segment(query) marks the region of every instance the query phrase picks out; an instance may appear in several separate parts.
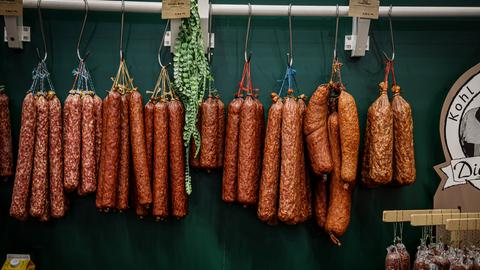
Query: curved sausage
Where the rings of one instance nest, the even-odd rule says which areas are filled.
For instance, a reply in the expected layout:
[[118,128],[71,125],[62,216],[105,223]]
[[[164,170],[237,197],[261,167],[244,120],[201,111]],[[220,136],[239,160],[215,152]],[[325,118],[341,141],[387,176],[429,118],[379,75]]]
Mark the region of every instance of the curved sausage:
[[119,170],[120,146],[121,109],[121,95],[115,91],[110,91],[108,99],[108,106],[105,112],[107,114],[106,119],[105,141],[104,172],[102,187],[102,204],[103,208],[114,208],[116,204],[117,183]]
[[225,106],[223,102],[221,101],[220,97],[217,97],[216,99],[218,111],[218,119],[217,140],[217,163],[216,167],[220,169],[223,165],[224,151],[225,129]]
[[101,144],[100,161],[97,179],[96,205],[96,208],[100,209],[104,209],[103,198],[104,191],[105,161],[106,144],[107,144],[106,140],[107,126],[107,117],[109,110],[109,96],[108,94],[104,100],[103,99],[102,106],[102,135]]
[[96,171],[95,176],[98,177],[100,163],[101,151],[102,143],[103,121],[103,104],[102,100],[98,95],[94,95],[93,99],[94,103],[95,125],[95,157]]
[[343,181],[350,183],[354,183],[356,179],[358,159],[358,155],[360,140],[360,133],[357,109],[354,97],[345,90],[342,90],[338,98],[338,115],[341,149],[341,177]]
[[329,234],[331,239],[335,244],[340,245],[338,238],[346,232],[350,221],[351,198],[354,185],[345,185],[345,182],[341,178],[341,151],[339,129],[338,114],[335,112],[328,117],[328,130],[333,162],[334,167],[330,178],[329,201],[327,219],[325,225],[325,231]]
[[301,111],[294,97],[286,97],[284,104],[282,114],[281,152],[281,170],[280,177],[279,200],[278,218],[282,221],[288,224],[295,224],[299,222],[300,200],[300,194],[299,190],[301,178],[300,165],[302,152],[300,148],[301,146],[300,140],[302,140]]
[[237,172],[238,176],[237,183],[237,198],[238,202],[244,205],[252,205],[257,203],[258,197],[258,192],[259,180],[256,174],[258,165],[257,160],[257,147],[260,152],[257,142],[260,138],[259,129],[260,124],[257,111],[257,104],[253,97],[249,95],[245,99],[242,105],[240,115],[238,147],[238,168]]
[[121,105],[120,112],[121,116],[120,133],[120,165],[119,169],[117,190],[116,207],[119,211],[123,211],[128,209],[129,192],[130,172],[130,136],[129,113],[129,100],[128,93],[121,96]]
[[200,160],[200,167],[207,169],[212,169],[216,168],[217,162],[216,160],[218,151],[217,149],[218,145],[217,141],[218,125],[218,109],[216,101],[211,95],[201,104],[201,137]]
[[51,93],[48,103],[49,103],[49,163],[50,172],[49,170],[50,182],[50,200],[51,216],[55,218],[60,218],[64,216],[66,210],[65,207],[65,198],[63,180],[62,135],[62,112],[61,103],[57,96],[53,93]]
[[144,108],[145,138],[145,145],[146,149],[147,163],[148,171],[150,179],[152,179],[153,171],[153,153],[154,127],[154,109],[155,105],[153,101],[149,100],[146,104]]
[[48,124],[49,120],[48,103],[46,99],[43,95],[38,95],[35,102],[37,113],[35,141],[34,158],[30,204],[30,215],[39,218],[46,210],[46,203],[48,198],[47,194],[48,190]]
[[95,113],[94,102],[93,97],[87,94],[82,97],[82,129],[81,134],[82,138],[81,147],[82,145],[81,167],[82,177],[80,185],[78,191],[80,195],[84,195],[95,192],[96,188],[96,184],[95,173],[96,169],[95,146]]
[[9,177],[13,175],[13,159],[12,138],[10,117],[9,104],[9,99],[7,95],[2,91],[0,94],[0,177]]
[[327,176],[325,175],[320,179],[316,179],[315,184],[314,193],[315,191],[314,208],[317,225],[321,228],[324,228],[327,217],[328,205],[328,187]]
[[[305,159],[305,150],[303,133],[301,132],[299,141],[300,145],[300,159],[299,163],[300,173],[300,185],[299,189],[300,193],[300,215],[299,219],[301,223],[309,219],[312,215],[312,207],[311,188],[311,184],[310,177],[306,168]],[[300,95],[297,101],[300,110],[301,116],[301,127],[303,127],[303,121],[306,109],[306,105],[304,99],[306,99],[306,95]]]
[[63,110],[64,144],[64,184],[65,188],[69,193],[78,187],[80,179],[80,169],[81,147],[81,128],[82,106],[80,95],[76,94],[69,94],[65,102]]
[[168,117],[169,131],[170,177],[172,212],[172,217],[181,218],[187,215],[188,207],[188,199],[185,186],[185,158],[183,140],[184,112],[182,103],[178,100],[172,100],[168,102]]
[[148,171],[145,135],[144,120],[142,100],[142,95],[137,91],[131,92],[129,107],[130,105],[130,128],[132,152],[134,170],[139,204],[144,205],[147,207],[152,201],[151,183]]
[[152,214],[158,219],[162,219],[168,217],[168,210],[169,188],[168,184],[169,160],[169,154],[168,117],[168,104],[163,100],[156,103],[154,109],[154,164],[153,191],[153,205]]
[[233,202],[236,200],[237,192],[237,179],[238,157],[239,133],[240,114],[243,102],[244,102],[243,98],[237,97],[228,105],[228,110],[224,156],[224,165],[222,185],[222,200],[226,202]]
[[22,109],[22,114],[18,153],[14,185],[12,195],[12,200],[10,210],[10,216],[20,220],[25,220],[28,216],[27,207],[33,164],[36,122],[36,109],[34,96],[30,93],[28,93],[23,100]]
[[394,153],[393,176],[395,183],[401,185],[409,185],[415,182],[416,177],[416,173],[414,149],[413,128],[412,110],[408,103],[400,94],[400,87],[397,85],[391,88],[394,94],[391,105],[392,106],[394,130]]
[[274,224],[276,221],[277,213],[278,191],[278,186],[280,171],[280,153],[283,103],[276,94],[272,95],[273,103],[270,108],[268,114],[268,118],[266,130],[265,143],[263,155],[262,171],[259,192],[259,199],[257,213],[259,219],[270,224]]
[[328,134],[327,128],[328,106],[329,90],[326,85],[320,85],[313,94],[306,109],[304,120],[304,133],[306,137],[307,148],[313,172],[317,175],[321,175],[325,173],[329,173],[332,169],[332,160],[330,152],[330,147],[327,134]]

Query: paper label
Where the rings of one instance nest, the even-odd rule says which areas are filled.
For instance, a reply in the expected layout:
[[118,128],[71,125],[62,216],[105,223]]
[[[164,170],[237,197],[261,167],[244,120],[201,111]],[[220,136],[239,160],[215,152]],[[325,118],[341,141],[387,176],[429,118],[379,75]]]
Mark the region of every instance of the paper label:
[[348,15],[352,17],[358,17],[372,19],[378,19],[379,13],[379,9],[380,1],[378,0],[350,0],[349,3],[349,13]]
[[23,0],[0,0],[0,15],[7,16],[22,16],[23,14]]
[[190,0],[163,0],[162,3],[162,19],[173,19],[186,18],[190,17]]

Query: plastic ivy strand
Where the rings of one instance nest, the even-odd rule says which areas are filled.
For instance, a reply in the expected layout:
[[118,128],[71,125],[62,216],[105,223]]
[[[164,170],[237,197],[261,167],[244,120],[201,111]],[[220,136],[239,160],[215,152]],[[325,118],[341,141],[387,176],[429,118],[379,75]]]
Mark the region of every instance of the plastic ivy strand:
[[[186,160],[189,161],[189,154],[190,142],[193,136],[196,145],[200,145],[200,134],[196,127],[197,116],[199,107],[205,94],[206,83],[206,79],[209,73],[208,63],[204,51],[203,40],[198,9],[198,4],[196,0],[191,0],[191,16],[182,20],[178,37],[175,44],[174,63],[174,72],[175,88],[185,108],[185,123],[183,137],[185,148]],[[191,177],[189,171],[189,166],[185,166],[185,170],[186,188],[187,194],[191,194],[192,190],[191,181]]]

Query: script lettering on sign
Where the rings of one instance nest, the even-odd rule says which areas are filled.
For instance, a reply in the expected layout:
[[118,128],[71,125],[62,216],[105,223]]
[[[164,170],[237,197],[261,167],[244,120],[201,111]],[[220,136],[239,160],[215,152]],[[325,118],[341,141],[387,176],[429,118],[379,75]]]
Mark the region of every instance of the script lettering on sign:
[[380,1],[378,0],[350,0],[349,3],[349,11],[348,15],[351,17],[358,17],[372,19],[378,19]]
[[190,17],[190,0],[163,0],[162,3],[162,19],[175,19],[186,18]]
[[22,16],[23,14],[23,0],[0,0],[0,16]]

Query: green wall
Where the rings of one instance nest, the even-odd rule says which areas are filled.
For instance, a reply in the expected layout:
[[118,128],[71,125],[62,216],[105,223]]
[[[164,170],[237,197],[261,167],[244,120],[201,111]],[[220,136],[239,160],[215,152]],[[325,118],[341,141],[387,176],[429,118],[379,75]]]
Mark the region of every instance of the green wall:
[[[480,60],[480,19],[394,19],[396,47],[396,74],[406,99],[411,102],[414,114],[417,167],[417,182],[411,187],[367,190],[357,187],[353,199],[352,220],[348,231],[342,239],[342,248],[334,247],[313,221],[297,226],[268,226],[257,219],[255,209],[246,209],[238,205],[227,205],[221,201],[221,172],[194,171],[193,176],[193,193],[190,198],[189,215],[184,219],[157,223],[151,218],[139,221],[133,212],[101,214],[96,211],[93,197],[80,198],[75,195],[71,196],[71,209],[64,219],[42,224],[34,220],[19,222],[8,216],[13,180],[0,184],[0,257],[7,253],[30,253],[40,269],[312,269],[382,269],[386,247],[392,240],[392,226],[381,223],[381,212],[385,209],[432,208],[433,196],[439,180],[432,167],[444,161],[438,131],[439,116],[444,98],[457,77]],[[329,78],[335,22],[333,18],[297,18],[293,19],[294,35],[294,61],[300,90],[309,96],[317,85]],[[288,18],[255,17],[252,22],[251,48],[253,52],[252,69],[254,84],[261,89],[261,99],[266,107],[270,106],[269,94],[280,86],[275,82],[284,75],[288,38]],[[390,51],[387,19],[372,22],[370,50],[365,57],[351,60],[343,50],[338,51],[345,65],[342,72],[347,89],[356,97],[363,132],[367,108],[377,95],[377,84],[383,77],[382,50]],[[158,14],[126,14],[126,58],[132,75],[143,93],[153,87],[159,70],[156,60],[156,52],[164,25]],[[49,51],[48,65],[58,94],[63,100],[72,83],[72,71],[77,63],[75,47],[83,13],[70,11],[44,11]],[[34,10],[25,10],[24,24],[33,27],[32,43],[25,43],[23,51],[10,50],[5,43],[0,44],[0,82],[6,85],[10,96],[14,137],[17,144],[22,99],[31,82],[31,71],[36,64],[35,48],[41,45],[36,14]],[[225,102],[231,99],[242,74],[243,45],[246,22],[246,17],[215,17],[213,26],[216,37],[214,64],[217,85]],[[117,70],[120,14],[91,12],[85,34],[91,56],[88,61],[98,91],[102,97],[111,84],[110,78]],[[479,5],[478,0],[440,0],[404,1],[396,0],[393,5]],[[406,226],[404,240],[413,255],[420,236],[420,230]],[[351,33],[351,18],[340,22],[339,47],[343,47],[343,35]],[[336,1],[302,0],[293,4],[336,5]],[[262,0],[254,4],[289,4],[286,0]],[[246,3],[246,0],[223,0],[215,3]]]

